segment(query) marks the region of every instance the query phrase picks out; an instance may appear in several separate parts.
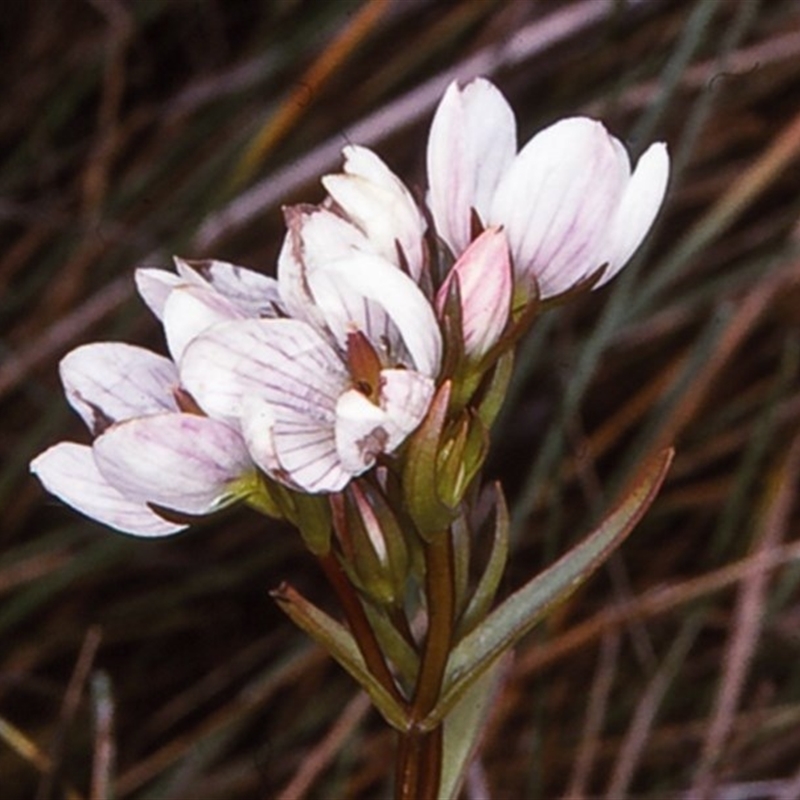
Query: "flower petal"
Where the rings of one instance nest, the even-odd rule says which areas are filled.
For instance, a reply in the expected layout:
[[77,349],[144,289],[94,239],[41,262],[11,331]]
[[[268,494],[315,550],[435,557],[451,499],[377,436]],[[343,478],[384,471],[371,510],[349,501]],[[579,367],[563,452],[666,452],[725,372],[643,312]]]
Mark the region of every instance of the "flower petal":
[[184,279],[177,275],[162,269],[140,268],[135,271],[134,277],[137,289],[141,297],[159,321],[163,320],[164,308],[167,300],[173,289],[186,283]]
[[189,261],[175,257],[174,261],[179,274],[191,283],[210,287],[228,300],[247,316],[269,318],[276,316],[281,306],[278,284],[275,279],[244,267],[217,260]]
[[343,469],[335,447],[333,426],[312,417],[284,413],[278,420],[272,406],[261,398],[247,396],[243,398],[241,423],[243,435],[253,459],[268,475],[294,489],[313,493],[338,491],[350,480],[351,475]]
[[516,275],[536,277],[542,298],[557,295],[567,290],[602,266],[604,255],[602,249],[609,226],[625,188],[628,167],[625,152],[600,123],[584,118],[573,118],[560,121],[540,132],[523,148],[498,186],[487,222],[505,225]]
[[208,331],[189,345],[180,364],[181,382],[204,410],[213,416],[237,424],[243,413],[243,399],[248,396],[259,398],[273,405],[276,420],[288,412],[314,415],[321,421],[332,424],[334,407],[339,394],[349,383],[349,376],[342,361],[328,343],[309,325],[301,321],[289,319],[271,320],[245,320],[221,324]]
[[220,322],[246,318],[248,315],[226,298],[212,289],[199,286],[192,286],[183,284],[174,289],[168,298],[164,307],[163,323],[168,347],[174,360],[177,364],[188,344],[196,337],[208,328]]
[[336,448],[343,468],[353,475],[359,475],[374,465],[378,455],[393,452],[420,423],[424,417],[434,392],[434,384],[431,379],[412,370],[382,370],[381,375],[380,397],[377,405],[358,390],[352,389],[341,394],[336,407]]
[[665,143],[655,143],[640,157],[635,170],[627,185],[611,225],[607,244],[608,252],[605,258],[610,266],[597,285],[604,284],[620,271],[639,246],[650,228],[661,206],[666,191],[669,174],[669,158]]
[[170,360],[143,348],[123,343],[98,342],[81,346],[67,354],[60,363],[60,373],[68,401],[84,421],[91,432],[96,435],[113,423],[139,416],[178,410],[172,391],[179,383],[177,368]]
[[342,470],[336,450],[334,436],[335,409],[338,396],[350,386],[350,377],[340,357],[314,328],[300,320],[280,319],[276,320],[250,320],[219,325],[196,340],[188,347],[181,365],[183,383],[205,410],[240,426],[253,458],[264,471],[285,484],[311,492],[338,491],[351,477]]
[[307,276],[329,262],[361,252],[375,253],[375,247],[358,228],[331,210],[318,206],[303,205],[284,208],[287,232],[278,260],[278,280],[281,299],[291,315],[316,325],[321,324],[321,317],[313,305],[313,300],[307,282]]
[[432,379],[418,372],[411,370],[386,369],[381,371],[380,404],[387,414],[389,438],[387,445],[387,452],[392,452],[419,426],[426,414],[435,390],[435,385]]
[[311,417],[298,417],[294,420],[283,418],[277,420],[273,429],[275,452],[281,466],[281,471],[273,476],[291,486],[312,493],[323,493],[341,491],[353,475],[344,468],[336,447],[334,424],[322,424]]
[[516,151],[516,124],[513,112],[504,97],[494,85],[485,79],[475,79],[461,90],[455,82],[448,87],[435,113],[428,142],[427,161],[431,209],[438,233],[457,256],[465,250],[471,240],[471,210],[475,208],[483,221],[487,221],[491,200],[502,176],[513,161]]
[[419,280],[423,264],[423,239],[427,225],[408,189],[375,153],[364,147],[350,145],[344,149],[344,174],[328,175],[322,179],[323,184],[334,200],[350,219],[359,227],[381,255],[399,267],[397,248],[398,243],[405,256],[411,276],[415,281]]
[[241,398],[241,414],[238,420],[248,450],[255,463],[264,471],[274,476],[281,473],[282,469],[276,453],[273,431],[275,423],[275,415],[270,404],[261,398],[250,395],[246,395]]
[[149,503],[189,514],[206,514],[237,500],[236,484],[254,470],[242,438],[236,430],[217,420],[192,414],[174,413],[137,418],[113,426],[95,440],[93,447],[95,461],[103,477],[126,497],[136,502]]
[[370,468],[375,462],[377,456],[387,450],[390,434],[388,429],[386,411],[373,403],[358,390],[351,389],[341,395],[336,406],[336,449],[344,469],[353,476],[358,475]]
[[507,239],[501,228],[489,228],[470,244],[455,264],[437,293],[436,304],[437,310],[441,316],[453,279],[458,278],[462,310],[462,326],[466,354],[474,358],[479,358],[495,344],[507,324],[509,315],[513,284]]
[[333,334],[342,350],[346,350],[347,335],[355,330],[361,330],[380,352],[390,349],[389,365],[394,366],[404,360],[397,358],[399,350],[406,349],[412,362],[404,364],[432,377],[438,373],[441,357],[441,335],[432,306],[412,279],[384,259],[364,254],[357,254],[347,259],[340,259],[308,276],[308,282],[315,302],[322,312],[327,326]]
[[48,449],[31,462],[30,469],[39,479],[47,491],[55,495],[76,510],[106,525],[122,532],[140,536],[154,537],[170,535],[184,529],[186,525],[169,522],[158,515],[143,503],[130,500],[108,483],[98,470],[90,447],[69,442],[62,442]]

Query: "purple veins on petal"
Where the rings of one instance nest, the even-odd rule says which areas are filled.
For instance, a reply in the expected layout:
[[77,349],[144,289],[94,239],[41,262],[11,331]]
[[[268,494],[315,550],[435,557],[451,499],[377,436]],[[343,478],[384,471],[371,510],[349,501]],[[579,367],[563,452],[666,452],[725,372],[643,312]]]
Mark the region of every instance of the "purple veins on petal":
[[138,418],[115,425],[94,441],[93,450],[98,469],[107,481],[127,497],[138,502],[151,503],[188,514],[206,514],[233,501],[232,486],[240,479],[253,471],[253,464],[240,434],[228,425],[217,420],[192,414],[174,413]]
[[67,354],[58,366],[68,402],[81,417],[91,432],[96,435],[113,423],[139,416],[178,410],[172,393],[178,382],[177,368],[169,359],[139,347],[122,343],[99,342],[81,346]]
[[169,535],[185,529],[186,525],[168,521],[154,512],[144,503],[130,499],[109,483],[100,472],[96,464],[91,447],[70,442],[62,442],[48,449],[31,462],[30,471],[37,476],[47,491],[55,495],[72,508],[99,522],[122,532],[140,536],[153,537]]

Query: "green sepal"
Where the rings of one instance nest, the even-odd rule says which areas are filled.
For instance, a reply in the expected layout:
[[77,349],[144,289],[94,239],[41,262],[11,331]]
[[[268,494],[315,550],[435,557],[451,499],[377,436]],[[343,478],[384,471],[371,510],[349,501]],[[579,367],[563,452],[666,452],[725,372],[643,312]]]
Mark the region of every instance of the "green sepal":
[[495,517],[492,544],[487,563],[472,597],[459,623],[459,634],[463,636],[478,624],[487,614],[492,604],[504,573],[508,555],[510,522],[508,508],[500,484],[496,482],[493,486],[495,494]]
[[468,411],[461,417],[454,437],[444,444],[440,453],[439,482],[439,495],[444,503],[454,510],[462,500],[474,477],[478,474],[489,451],[489,433],[479,418]]
[[452,383],[446,380],[439,388],[431,403],[425,419],[409,441],[403,474],[403,486],[407,509],[421,536],[426,539],[435,535],[447,528],[454,515],[452,511],[442,502],[438,492],[437,467],[442,434],[447,415]]
[[408,553],[398,525],[385,505],[380,506],[379,493],[367,486],[354,483],[348,487],[344,500],[344,512],[347,529],[346,538],[339,536],[347,545],[346,558],[339,559],[348,576],[369,599],[381,606],[395,606],[403,602],[408,574]]
[[299,530],[306,546],[314,556],[325,556],[330,550],[330,546],[332,529],[331,514],[327,498],[321,495],[314,495],[291,492],[294,501],[295,515],[292,521]]
[[455,424],[455,430],[441,446],[438,456],[439,461],[437,473],[438,483],[438,493],[443,503],[453,510],[457,508],[472,480],[483,465],[488,449],[488,433],[478,418],[466,411]]
[[444,719],[464,694],[495,662],[527,633],[556,605],[564,600],[584,582],[628,536],[654,499],[663,481],[673,455],[672,449],[664,451],[642,467],[632,488],[621,502],[586,539],[508,598],[457,644],[450,655],[442,694],[436,706],[420,726],[431,730]]
[[[462,305],[458,275],[454,275],[453,279],[450,281],[441,314],[439,315],[443,334],[444,350],[440,374],[444,376],[456,377],[465,361],[465,348],[463,332]],[[459,381],[457,379],[454,384],[458,385]]]
[[352,484],[351,489],[353,499],[365,528],[374,527],[373,535],[380,535],[385,551],[385,556],[381,564],[391,588],[391,598],[385,602],[398,606],[403,604],[409,581],[410,558],[405,536],[397,519],[381,491],[376,486],[364,481]]
[[244,501],[254,510],[272,517],[289,521],[298,529],[308,549],[316,556],[326,555],[330,549],[330,541],[332,529],[331,516],[327,498],[320,495],[312,495],[292,490],[264,477],[261,473],[255,472],[237,481],[236,489]]
[[500,411],[506,396],[513,372],[514,358],[514,350],[509,350],[498,357],[491,372],[487,374],[483,384],[477,392],[478,398],[476,408],[476,413],[487,430],[491,428]]
[[264,478],[260,472],[255,471],[238,479],[234,486],[234,490],[244,501],[249,506],[260,513],[278,519],[285,519],[285,515],[275,492],[281,487],[271,481]]
[[341,558],[340,562],[347,572],[348,576],[368,598],[380,605],[393,605],[396,599],[393,585],[389,578],[385,562],[377,550],[365,525],[352,501],[348,499],[345,504],[351,551],[348,558]]
[[466,482],[466,464],[465,453],[467,441],[469,434],[469,418],[463,414],[460,419],[453,424],[452,431],[442,442],[437,457],[438,462],[436,475],[437,485],[437,492],[442,501],[449,509],[454,510],[457,506],[463,493]]
[[288,584],[284,584],[270,594],[291,620],[314,640],[352,676],[365,690],[378,710],[390,725],[400,731],[407,731],[409,727],[409,718],[405,711],[373,676],[369,670],[359,650],[355,640],[345,627],[308,601]]

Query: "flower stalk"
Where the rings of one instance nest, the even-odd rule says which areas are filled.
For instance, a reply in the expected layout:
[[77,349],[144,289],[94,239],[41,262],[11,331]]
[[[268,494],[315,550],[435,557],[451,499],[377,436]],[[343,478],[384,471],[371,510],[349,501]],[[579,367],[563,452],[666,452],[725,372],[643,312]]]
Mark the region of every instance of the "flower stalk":
[[428,623],[419,674],[410,710],[411,729],[406,735],[407,741],[401,749],[397,778],[397,800],[409,800],[416,798],[436,800],[442,772],[443,728],[441,724],[428,731],[419,726],[434,708],[440,696],[453,639],[455,614],[455,589],[452,539],[449,531],[444,531],[424,544],[426,566],[425,591],[428,613]]
[[318,561],[336,595],[354,638],[369,670],[396,702],[404,708],[407,704],[406,699],[401,695],[376,636],[363,608],[362,602],[335,555],[331,552],[318,557]]

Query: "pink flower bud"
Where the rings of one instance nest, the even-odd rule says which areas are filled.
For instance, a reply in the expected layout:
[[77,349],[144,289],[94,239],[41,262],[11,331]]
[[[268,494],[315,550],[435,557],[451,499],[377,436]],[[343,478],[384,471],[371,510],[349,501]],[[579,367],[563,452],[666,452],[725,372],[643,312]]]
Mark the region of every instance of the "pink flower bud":
[[470,244],[455,264],[437,294],[436,307],[441,317],[452,281],[457,278],[461,303],[462,326],[465,352],[472,359],[480,359],[497,341],[508,322],[512,290],[512,273],[506,236],[502,228],[494,227],[486,230]]

